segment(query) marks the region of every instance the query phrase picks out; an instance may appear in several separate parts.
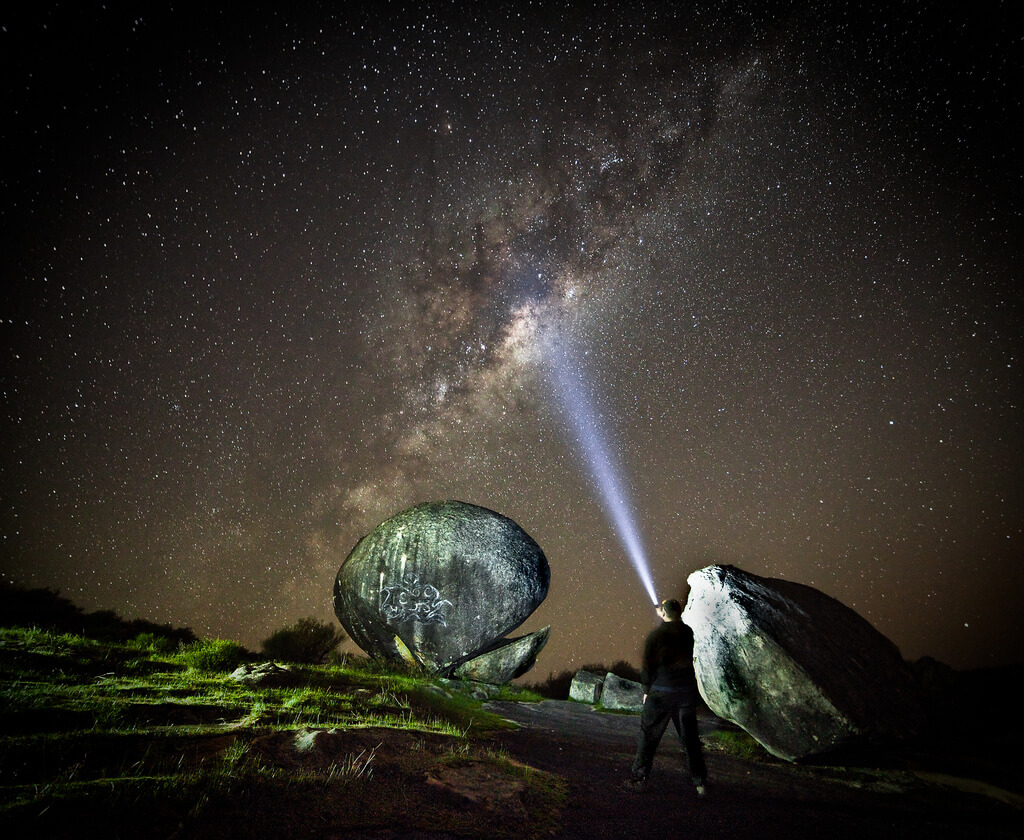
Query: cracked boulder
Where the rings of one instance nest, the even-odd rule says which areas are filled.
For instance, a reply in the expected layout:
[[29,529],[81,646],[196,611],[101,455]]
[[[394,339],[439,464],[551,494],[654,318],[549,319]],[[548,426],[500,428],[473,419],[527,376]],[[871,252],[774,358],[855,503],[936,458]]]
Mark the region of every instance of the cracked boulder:
[[550,573],[545,555],[535,541],[511,519],[481,507],[457,501],[422,503],[389,518],[356,544],[337,574],[334,590],[334,611],[351,638],[373,659],[414,663],[441,675],[456,675],[493,683],[505,682],[529,670],[547,639],[548,628],[518,639],[504,638],[532,614],[547,595]]
[[920,708],[911,673],[895,645],[849,607],[810,586],[753,575],[731,566],[710,566],[693,573],[687,580],[691,590],[682,619],[694,632],[694,665],[702,696],[714,714],[738,724],[774,755],[793,762],[855,744],[896,739],[913,734],[920,721]]
[[599,702],[604,682],[604,676],[599,674],[580,670],[574,676],[570,684],[569,699],[575,701],[595,705]]
[[541,630],[512,640],[503,639],[494,647],[457,666],[453,672],[454,677],[499,685],[509,681],[528,672],[535,664],[537,655],[547,642],[550,627],[546,627]]
[[641,712],[644,704],[644,695],[643,686],[638,682],[620,677],[608,671],[605,676],[600,697],[600,702],[604,709],[618,711]]

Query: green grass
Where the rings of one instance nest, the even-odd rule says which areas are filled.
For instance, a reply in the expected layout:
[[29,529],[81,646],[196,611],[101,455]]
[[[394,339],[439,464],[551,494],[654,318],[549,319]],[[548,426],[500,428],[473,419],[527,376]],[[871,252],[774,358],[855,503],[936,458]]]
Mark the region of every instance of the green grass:
[[[565,798],[562,782],[493,752],[479,740],[510,724],[482,709],[471,684],[444,681],[351,658],[326,666],[293,666],[294,687],[255,688],[231,679],[228,672],[248,654],[233,642],[206,640],[175,650],[164,638],[145,633],[121,645],[30,628],[0,628],[0,819],[17,833],[59,837],[170,834],[181,824],[192,837],[229,833],[231,818],[244,819],[258,837],[290,832],[305,819],[311,831],[382,827],[428,830],[440,823],[453,833],[524,837],[539,836],[539,829],[487,813],[451,817],[465,803],[436,804],[435,791],[423,787],[431,768],[454,758],[493,765],[511,779],[524,779],[534,825],[550,825]],[[294,739],[310,739],[318,732],[332,733],[331,754],[293,750]],[[507,687],[498,696],[522,700],[523,692]]]
[[753,737],[743,730],[722,729],[714,731],[702,737],[709,748],[751,761],[777,761]]
[[504,685],[499,687],[498,693],[490,699],[502,701],[511,701],[523,703],[539,703],[545,701],[547,698],[535,691],[510,685]]
[[199,640],[182,648],[172,656],[187,667],[199,671],[230,672],[234,670],[248,658],[248,653],[243,646],[233,641],[221,639],[210,639],[208,640]]

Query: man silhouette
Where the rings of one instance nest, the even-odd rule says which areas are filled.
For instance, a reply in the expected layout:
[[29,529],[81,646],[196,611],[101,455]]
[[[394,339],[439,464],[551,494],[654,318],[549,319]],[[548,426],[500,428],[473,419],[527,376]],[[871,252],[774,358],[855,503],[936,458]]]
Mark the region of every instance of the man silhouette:
[[691,629],[681,621],[682,607],[679,601],[667,598],[656,609],[663,623],[649,634],[644,644],[641,677],[644,693],[644,704],[640,722],[641,726],[636,756],[626,783],[628,790],[642,791],[650,772],[656,750],[670,719],[683,743],[691,778],[699,798],[706,794],[706,768],[697,727],[695,708],[699,696],[693,664],[693,635]]

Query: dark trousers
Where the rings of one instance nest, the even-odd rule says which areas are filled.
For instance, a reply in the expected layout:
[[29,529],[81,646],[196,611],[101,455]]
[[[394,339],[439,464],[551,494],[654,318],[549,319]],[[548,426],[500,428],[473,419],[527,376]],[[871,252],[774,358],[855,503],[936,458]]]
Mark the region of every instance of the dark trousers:
[[646,779],[650,772],[656,750],[670,720],[678,733],[685,751],[690,774],[695,784],[702,784],[706,778],[706,770],[692,697],[689,693],[676,694],[652,692],[646,698],[640,720],[641,727],[636,756],[632,766],[633,779]]

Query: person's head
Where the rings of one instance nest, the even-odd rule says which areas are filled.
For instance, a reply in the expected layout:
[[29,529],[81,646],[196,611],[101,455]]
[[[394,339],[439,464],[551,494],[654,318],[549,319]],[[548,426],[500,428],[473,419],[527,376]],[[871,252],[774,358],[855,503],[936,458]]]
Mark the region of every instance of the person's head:
[[672,599],[665,599],[657,607],[657,614],[665,621],[680,621],[682,612],[682,606],[678,600]]

